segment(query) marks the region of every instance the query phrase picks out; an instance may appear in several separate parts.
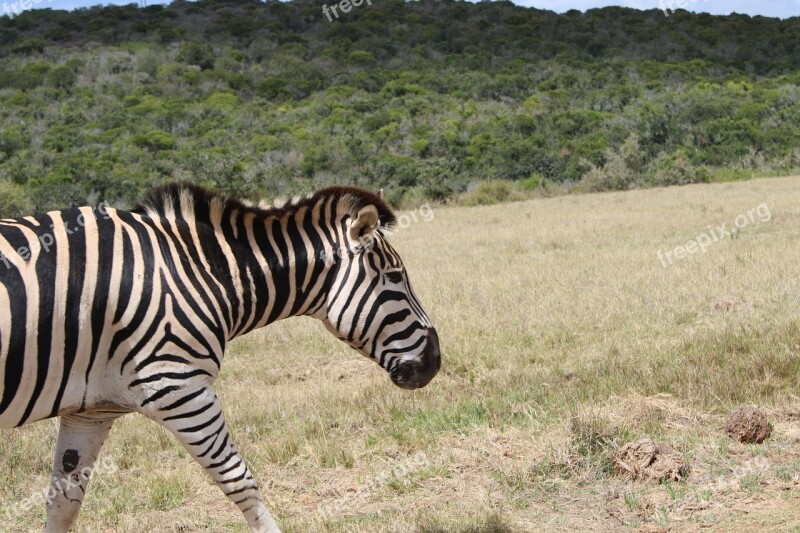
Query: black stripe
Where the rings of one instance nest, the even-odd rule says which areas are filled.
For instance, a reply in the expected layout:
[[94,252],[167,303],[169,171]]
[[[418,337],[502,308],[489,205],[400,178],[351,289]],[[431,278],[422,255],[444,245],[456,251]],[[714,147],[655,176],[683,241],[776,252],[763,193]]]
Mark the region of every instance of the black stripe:
[[[356,307],[354,314],[354,319],[351,325],[350,331],[348,335],[348,339],[353,339],[355,331],[357,325],[362,324],[361,315],[368,300],[373,296],[376,289],[381,280],[380,276],[374,276],[369,285],[360,299]],[[365,324],[361,332],[366,332],[369,324]],[[358,285],[353,289],[353,295],[358,289]],[[374,305],[373,310],[380,306]]]
[[[274,297],[273,307],[268,318],[267,324],[275,321],[285,308],[288,300],[289,284],[289,256],[287,244],[283,236],[282,228],[279,220],[276,219],[272,221],[271,232],[277,247],[271,255],[264,254],[268,261],[273,280],[276,290]],[[277,255],[280,255],[284,266],[280,267]],[[270,244],[265,241],[265,245]]]
[[146,377],[140,378],[132,382],[127,386],[130,388],[146,383],[151,383],[162,379],[179,380],[187,380],[190,378],[200,375],[210,376],[210,373],[202,369],[198,369],[186,372],[166,372],[154,374]]
[[[289,309],[289,316],[295,316],[305,301],[303,290],[303,284],[307,270],[310,266],[310,262],[315,258],[309,258],[305,243],[300,232],[304,230],[299,227],[295,218],[292,217],[287,220],[287,233],[289,237],[291,246],[294,252],[295,260],[293,266],[295,277],[295,289],[294,302],[287,302],[292,305]],[[308,218],[308,212],[304,215]]]
[[[239,494],[248,490],[256,490],[256,486],[250,485],[230,492],[226,492],[225,495],[230,498],[230,497],[234,495]],[[249,499],[255,498],[255,496],[251,496],[249,497],[244,499],[237,503],[240,503],[248,500]],[[233,502],[236,503],[238,502]]]
[[169,405],[160,407],[160,411],[168,411],[176,409],[191,401],[200,396],[206,392],[206,387],[193,392]]
[[[350,273],[356,261],[352,260],[353,261],[348,261],[345,270],[337,289],[333,296],[332,301],[337,301],[344,289],[347,285],[347,281],[350,277]],[[341,263],[337,263],[335,267],[331,270],[338,275]]]
[[[147,330],[141,336],[139,342],[130,349],[119,367],[120,375],[124,373],[125,367],[138,356],[138,355],[157,333],[158,329],[166,314],[166,307],[165,303],[167,296],[171,296],[167,290],[162,290],[161,297],[155,316]],[[120,343],[139,331],[139,326],[142,324],[144,315],[139,320],[135,320],[127,327],[116,333],[112,341],[112,348],[110,356],[113,356],[116,350],[116,343]],[[138,318],[146,313],[148,307],[140,307],[135,314],[134,319]],[[153,291],[147,293],[149,301],[149,296]]]
[[143,407],[154,401],[156,401],[161,398],[173,392],[181,389],[183,387],[177,386],[168,386],[161,389],[151,396],[144,400],[144,402],[140,405]]
[[230,439],[230,435],[226,434],[221,445],[219,447],[216,452],[214,452],[211,456],[212,459],[216,459],[225,449]]
[[61,212],[64,224],[68,232],[72,230],[72,234],[68,233],[69,259],[69,268],[67,289],[66,310],[64,320],[65,333],[64,364],[60,386],[51,411],[50,416],[57,416],[62,398],[70,377],[72,368],[77,357],[78,343],[80,336],[81,326],[80,322],[81,300],[84,285],[86,269],[86,232],[82,225],[77,222],[81,213],[77,208]]
[[[258,323],[263,317],[271,297],[265,275],[270,275],[270,273],[265,273],[256,256],[257,252],[264,257],[268,268],[272,268],[272,264],[269,259],[273,253],[270,248],[266,248],[269,244],[265,223],[262,219],[254,218],[251,229],[253,235],[253,239],[258,249],[254,251],[248,241],[246,244],[248,252],[246,256],[249,260],[240,266],[244,288],[249,286],[244,284],[249,282],[244,274],[244,268],[249,268],[255,289],[255,294],[251,295],[249,290],[245,290],[246,300],[246,313],[250,313],[249,309],[252,305],[251,297],[255,298],[255,304],[253,324]],[[247,234],[243,225],[240,230],[245,234],[240,233],[242,239],[247,239]],[[244,320],[242,326],[237,334],[246,333]],[[245,246],[244,242],[239,246]]]
[[193,411],[181,414],[176,415],[172,415],[161,419],[162,422],[165,422],[173,420],[177,420],[187,418],[191,418],[198,415],[203,413],[216,404],[211,402]]
[[[132,289],[134,281],[134,253],[132,241],[127,231],[123,227],[121,232],[122,238],[122,270],[119,289],[119,295],[117,301],[117,306],[113,322],[114,324],[118,324],[127,308],[132,295]],[[149,273],[146,268],[143,274],[147,275]]]
[[395,349],[391,349],[385,350],[381,357],[382,361],[386,355],[393,354],[397,353],[398,354],[409,352],[419,347],[422,343],[426,341],[426,337],[421,336],[417,341],[410,346]]
[[[367,266],[363,260],[363,256],[356,256],[349,262],[352,264],[358,262],[360,263],[361,268],[358,269],[355,282],[353,282],[352,286],[348,287],[350,289],[347,295],[347,298],[340,314],[336,322],[336,329],[341,332],[341,324],[345,313],[350,306],[356,292],[351,287],[359,287],[363,282],[366,276]],[[341,289],[347,284],[348,285],[347,279],[344,279]]]
[[394,342],[408,339],[415,333],[423,333],[422,326],[418,321],[415,321],[403,330],[399,331],[388,337],[383,343],[386,347]]
[[[228,328],[230,332],[235,324],[244,318],[238,315],[240,302],[238,294],[235,288],[233,273],[231,273],[226,254],[221,248],[219,238],[216,234],[214,228],[209,225],[197,223],[196,228],[203,252],[211,269],[211,273],[223,286],[226,294],[218,296],[227,307],[229,312]],[[223,237],[230,247],[238,272],[241,282],[242,263],[237,251],[240,246],[233,237],[233,229],[231,224],[227,223],[231,215],[227,208],[223,213],[221,224]],[[237,222],[241,236],[242,226],[240,214]],[[246,311],[249,304],[243,299],[242,303]]]
[[[11,329],[8,339],[8,349],[5,364],[5,370],[3,392],[3,396],[0,402],[0,415],[9,407],[16,395],[22,379],[27,337],[27,320],[28,298],[25,284],[18,270],[13,265],[8,268],[0,264],[0,282],[4,284],[8,293],[9,305],[10,305]],[[0,232],[5,236],[6,228],[0,228]]]
[[[210,464],[207,468],[210,469],[215,469],[225,464],[233,458],[237,457],[238,460],[238,454],[236,451],[231,451],[228,456],[224,459],[218,462]],[[242,460],[240,459],[239,459],[240,462]]]
[[[401,310],[390,314],[385,317],[378,330],[373,337],[373,344],[370,353],[374,355],[377,346],[377,342],[382,332],[387,326],[404,321],[412,312],[408,309],[403,309]],[[379,363],[383,366],[385,354],[381,354]]]
[[[54,243],[49,249],[41,248],[35,265],[36,275],[39,286],[39,310],[37,328],[38,335],[37,354],[37,375],[33,390],[31,391],[28,404],[18,424],[23,425],[28,420],[41,393],[47,380],[51,353],[56,288],[55,285],[57,268],[58,248]],[[37,228],[41,237],[46,234],[53,235],[50,224],[54,224],[51,217],[45,215],[41,217],[42,227]]]
[[[321,204],[319,211],[319,217],[317,220],[317,225],[324,235],[321,238],[323,242],[327,242],[336,247],[336,242],[333,233],[336,224],[331,224],[329,229],[328,221],[325,218],[325,214],[328,209],[329,202]],[[308,219],[308,225],[313,226],[313,222],[309,216]]]
[[[0,233],[10,246],[12,250],[4,250],[4,254],[8,257],[15,259],[18,257],[24,258],[27,263],[31,258],[30,251],[31,243],[20,228],[12,225],[0,224]],[[38,235],[39,228],[25,221],[20,219],[15,222],[18,226],[22,226],[30,229]]]
[[[181,308],[180,302],[176,302],[173,295],[172,317],[180,323],[180,324],[195,341],[202,345],[206,352],[205,354],[199,352],[186,343],[185,340],[169,333],[170,338],[170,342],[184,349],[197,359],[211,359],[219,369],[221,363],[217,355],[207,340],[206,335],[199,330],[191,318],[186,315]],[[215,334],[224,350],[225,343],[224,334],[221,325],[206,325],[204,332]],[[163,284],[166,285],[166,279]]]
[[244,480],[247,476],[247,470],[240,475],[230,479],[220,480],[216,482],[219,484],[226,484],[235,483]]
[[[219,343],[224,345],[225,337],[222,327],[224,318],[219,316],[208,293],[209,289],[203,286],[197,276],[192,265],[200,265],[199,255],[193,253],[194,247],[188,225],[182,220],[174,222],[178,234],[177,236],[168,220],[162,220],[164,238],[162,252],[165,256],[174,254],[169,247],[168,241],[172,241],[177,256],[169,263],[172,267],[171,273],[173,279],[180,280],[181,295],[187,304],[207,327],[209,331],[215,334]],[[207,312],[201,309],[195,298],[188,289],[189,284],[193,287],[208,310]],[[209,280],[204,280],[208,286],[214,287],[214,283]],[[178,261],[182,267],[180,272],[177,266]],[[231,329],[225,318],[227,329]],[[158,227],[153,229],[158,232]],[[188,256],[184,249],[188,250]],[[202,268],[197,269],[202,272]]]
[[219,472],[219,475],[224,475],[240,467],[242,463],[242,461],[241,460],[237,460],[237,462],[233,465],[228,468],[223,470]]
[[[139,330],[147,313],[153,294],[153,283],[155,272],[154,250],[149,236],[143,226],[133,219],[129,214],[125,214],[127,219],[128,227],[134,230],[137,237],[138,248],[138,255],[143,259],[143,265],[138,273],[141,277],[143,285],[141,299],[135,312],[129,324],[115,333],[109,348],[109,360],[114,357],[119,346]],[[123,278],[120,289],[120,302],[124,301],[122,295],[126,293],[130,294],[133,290],[133,271],[129,280]],[[117,311],[120,319],[124,310],[120,303]],[[120,320],[116,317],[115,321]]]
[[171,362],[189,366],[191,362],[183,357],[172,354],[168,354],[160,355],[154,354],[144,359],[134,368],[134,372],[138,373],[142,369],[152,364],[160,362]]
[[218,420],[222,415],[222,411],[215,416],[211,419],[197,425],[177,430],[182,433],[192,433],[197,432],[209,426]]
[[[313,256],[309,258],[313,267],[310,279],[309,284],[303,297],[304,302],[307,302],[311,291],[320,277],[326,266],[324,261],[320,260],[320,253],[325,249],[323,239],[328,237],[324,237],[318,232],[317,228],[322,229],[327,235],[327,231],[321,221],[316,225],[310,216],[304,218],[303,224],[303,228],[310,242]],[[313,301],[309,303],[309,308],[315,305],[318,298],[325,288],[324,284],[313,297]]]

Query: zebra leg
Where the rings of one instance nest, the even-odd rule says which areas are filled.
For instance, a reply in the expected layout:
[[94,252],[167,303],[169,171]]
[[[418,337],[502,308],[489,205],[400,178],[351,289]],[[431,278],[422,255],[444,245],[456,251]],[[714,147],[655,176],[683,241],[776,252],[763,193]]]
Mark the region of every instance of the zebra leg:
[[218,399],[210,385],[199,388],[182,388],[180,397],[176,392],[159,401],[160,405],[144,414],[157,420],[175,436],[190,454],[208,473],[223,492],[242,512],[253,532],[260,533],[280,533],[278,526],[264,504],[258,488],[248,467],[233,442]]
[[69,415],[61,417],[51,482],[47,499],[47,517],[46,532],[67,532],[75,521],[85,495],[98,453],[110,430],[114,420],[120,416],[98,415],[84,413],[79,415]]

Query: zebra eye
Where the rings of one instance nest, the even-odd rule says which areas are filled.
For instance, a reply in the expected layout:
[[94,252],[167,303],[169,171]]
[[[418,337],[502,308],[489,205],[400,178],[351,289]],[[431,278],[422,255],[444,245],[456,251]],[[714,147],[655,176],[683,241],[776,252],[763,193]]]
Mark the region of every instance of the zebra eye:
[[386,277],[390,283],[398,284],[402,282],[403,278],[402,274],[398,271],[393,271],[395,272],[387,272]]

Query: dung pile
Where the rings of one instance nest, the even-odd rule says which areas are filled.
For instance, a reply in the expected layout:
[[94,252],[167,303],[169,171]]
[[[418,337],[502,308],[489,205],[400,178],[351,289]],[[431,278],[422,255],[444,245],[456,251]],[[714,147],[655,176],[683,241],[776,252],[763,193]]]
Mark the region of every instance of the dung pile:
[[681,454],[672,447],[654,442],[648,439],[641,439],[626,444],[619,449],[615,455],[614,460],[615,466],[619,471],[628,475],[633,479],[658,482],[670,480],[678,480],[685,477],[689,472]]
[[734,411],[729,418],[726,425],[726,431],[728,435],[743,443],[761,443],[771,436],[773,428],[764,412],[753,406],[743,406]]

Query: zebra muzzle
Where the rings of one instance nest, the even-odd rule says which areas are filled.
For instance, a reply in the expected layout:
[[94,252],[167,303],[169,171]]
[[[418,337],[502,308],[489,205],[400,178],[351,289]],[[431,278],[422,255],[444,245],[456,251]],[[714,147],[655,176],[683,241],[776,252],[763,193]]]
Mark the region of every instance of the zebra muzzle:
[[404,389],[414,389],[421,388],[427,385],[438,372],[441,366],[441,362],[438,335],[434,328],[428,328],[427,331],[428,338],[422,354],[416,359],[401,361],[390,371],[390,377],[394,384]]

